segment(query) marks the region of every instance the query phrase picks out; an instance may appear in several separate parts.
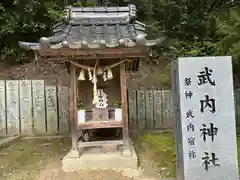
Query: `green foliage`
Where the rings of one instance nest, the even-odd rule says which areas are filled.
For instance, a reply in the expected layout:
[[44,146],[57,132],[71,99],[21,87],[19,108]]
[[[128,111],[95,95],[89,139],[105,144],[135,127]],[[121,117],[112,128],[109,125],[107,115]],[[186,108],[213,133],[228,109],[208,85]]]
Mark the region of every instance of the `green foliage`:
[[77,99],[77,109],[79,110],[83,109],[84,105],[83,107],[83,103],[78,97]]
[[230,7],[238,6],[240,3],[239,1],[234,1],[228,0],[220,1],[212,0],[208,1],[188,0],[139,0],[135,1],[137,6],[139,19],[144,21],[147,25],[148,29],[149,37],[152,38],[165,34],[169,37],[176,39],[174,46],[181,46],[176,55],[202,55],[206,54],[210,55],[212,53],[212,49],[216,40],[216,18],[223,12],[228,11]]
[[117,101],[114,103],[114,107],[117,108],[121,108],[121,101],[119,101],[121,100]]
[[[237,59],[239,59],[239,31],[239,9],[231,12],[232,20],[228,21],[229,14],[229,10],[240,6],[240,1],[236,0],[224,0],[220,1],[216,0],[203,1],[195,0],[135,0],[131,1],[137,5],[139,21],[144,21],[147,26],[149,38],[153,39],[160,36],[166,35],[172,39],[168,47],[163,49],[154,51],[154,57],[149,60],[154,63],[161,64],[161,55],[169,57],[169,60],[175,59],[180,56],[209,56],[218,54],[219,55],[233,55],[235,62],[234,67],[238,69],[240,66]],[[166,80],[169,79],[169,66],[167,66],[161,77]],[[219,21],[224,22],[228,25],[223,27],[223,23],[221,23],[222,28],[222,32],[218,31],[218,27]],[[229,24],[235,24],[234,27]],[[222,20],[224,16],[226,20]],[[171,60],[168,64],[171,65]]]
[[0,5],[1,16],[0,19],[0,48],[2,56],[2,60],[9,59],[16,59],[17,56],[19,61],[28,54],[19,49],[18,44],[18,40],[29,41],[34,41],[38,40],[40,36],[49,34],[53,24],[57,22],[57,20],[61,17],[60,8],[56,2],[48,0],[49,1],[43,0],[26,0],[10,1],[5,0]]
[[230,12],[226,14],[221,18],[218,19],[218,32],[221,38],[220,39],[216,46],[216,50],[217,54],[222,54],[229,55],[233,56],[235,64],[239,64],[240,60],[240,8],[235,8],[230,11]]
[[240,5],[240,0],[224,0],[220,1],[216,0],[201,1],[197,0],[100,0],[92,1],[84,0],[80,1],[44,0],[3,0],[0,4],[0,47],[2,59],[12,59],[20,61],[26,56],[26,52],[19,50],[17,40],[28,41],[38,41],[40,36],[47,36],[51,34],[52,27],[57,21],[61,19],[62,11],[67,2],[75,6],[95,6],[99,5],[108,6],[125,6],[131,3],[136,4],[138,11],[137,15],[139,21],[146,23],[148,38],[153,39],[165,35],[171,38],[170,45],[166,48],[154,50],[154,58],[146,59],[155,63],[160,60],[159,56],[165,54],[173,59],[180,56],[195,56],[224,55],[233,55],[235,62],[235,66],[238,66],[240,57],[240,44],[239,40],[240,36],[239,29],[240,20],[239,9],[235,9]]
[[97,3],[95,2],[81,1],[77,1],[79,2],[75,2],[71,5],[73,6],[78,7],[96,7],[97,5]]

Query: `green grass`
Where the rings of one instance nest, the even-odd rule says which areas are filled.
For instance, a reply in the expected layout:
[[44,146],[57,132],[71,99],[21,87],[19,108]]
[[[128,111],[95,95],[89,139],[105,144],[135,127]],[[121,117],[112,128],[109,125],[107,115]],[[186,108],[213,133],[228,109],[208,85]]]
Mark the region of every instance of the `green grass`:
[[[7,180],[11,179],[18,180],[22,179],[27,180],[32,180],[41,169],[45,167],[48,162],[54,160],[58,159],[60,163],[60,158],[62,158],[71,147],[71,141],[68,139],[57,139],[45,140],[35,139],[33,140],[18,140],[12,144],[8,147],[0,149],[0,180]],[[174,137],[172,132],[165,132],[161,133],[150,133],[141,135],[137,137],[134,141],[135,147],[138,154],[141,155],[147,154],[151,156],[151,159],[143,159],[155,162],[159,175],[164,178],[171,177],[176,177],[176,157]],[[238,143],[239,165],[240,163],[240,135],[237,139]]]
[[154,134],[149,133],[138,137],[135,142],[137,147],[138,153],[141,153],[141,151],[152,151],[152,155],[153,155],[152,159],[156,162],[157,167],[159,170],[161,175],[167,177],[174,177],[176,176],[175,165],[176,160],[175,145],[174,138],[171,132],[165,132],[163,133],[152,133]]
[[240,136],[237,136],[237,141],[238,147],[237,151],[238,149],[238,168],[240,173]]
[[15,142],[9,146],[4,148],[0,149],[0,180],[6,180],[11,179],[18,180],[22,179],[27,180],[33,179],[40,169],[44,168],[50,159],[58,156],[62,157],[69,149],[69,140],[61,139],[53,139],[45,140],[47,139],[41,140],[42,139],[22,140],[20,139]]
[[[176,160],[176,153],[175,146],[174,137],[172,132],[164,132],[162,133],[150,133],[139,136],[138,137],[135,141],[138,153],[140,153],[146,151],[152,151],[154,160],[161,174],[164,178],[169,177],[176,177],[176,164],[175,166]],[[238,157],[239,165],[240,163],[240,136],[237,137],[238,147],[238,152],[239,156]]]

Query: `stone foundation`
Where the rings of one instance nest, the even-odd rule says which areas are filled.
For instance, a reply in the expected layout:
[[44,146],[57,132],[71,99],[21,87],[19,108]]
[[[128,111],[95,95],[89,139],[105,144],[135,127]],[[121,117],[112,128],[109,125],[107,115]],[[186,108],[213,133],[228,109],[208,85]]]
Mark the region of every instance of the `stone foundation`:
[[72,172],[80,170],[103,169],[101,170],[130,169],[137,169],[138,167],[138,162],[136,153],[132,145],[131,146],[131,156],[123,156],[122,152],[120,150],[113,152],[104,153],[102,152],[102,148],[90,148],[86,150],[82,153],[80,157],[79,156],[78,151],[69,150],[71,151],[63,158],[62,163],[62,168],[64,172]]

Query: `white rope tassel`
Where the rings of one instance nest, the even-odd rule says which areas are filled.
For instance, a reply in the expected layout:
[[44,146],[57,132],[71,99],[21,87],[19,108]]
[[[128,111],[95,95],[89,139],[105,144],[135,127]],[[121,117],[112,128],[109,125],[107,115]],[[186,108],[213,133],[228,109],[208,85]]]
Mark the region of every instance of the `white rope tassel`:
[[96,83],[94,83],[93,92],[93,104],[96,104],[98,102],[97,89]]
[[94,69],[93,74],[93,85],[94,83],[93,88],[93,104],[96,104],[98,100],[97,89],[97,81],[96,77],[97,79],[96,74],[96,69]]
[[93,78],[92,72],[91,72],[90,68],[88,68],[88,72],[89,80],[90,81],[92,82]]
[[106,71],[104,71],[103,76],[103,80],[106,81],[107,81],[107,75]]

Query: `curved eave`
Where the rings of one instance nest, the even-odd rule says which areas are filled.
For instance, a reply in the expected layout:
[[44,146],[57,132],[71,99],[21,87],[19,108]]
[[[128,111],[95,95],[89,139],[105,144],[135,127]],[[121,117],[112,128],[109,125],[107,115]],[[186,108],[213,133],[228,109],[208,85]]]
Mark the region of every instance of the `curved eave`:
[[29,42],[25,42],[19,41],[18,43],[20,48],[27,50],[32,50],[36,51],[40,50],[40,44],[38,43]]
[[[56,27],[55,31],[59,31],[54,35],[49,37],[47,37],[48,41],[50,44],[51,47],[51,44],[55,44],[63,42],[67,37],[68,36],[71,29],[71,26],[69,25],[64,26],[64,29],[60,30],[62,29],[59,30]],[[18,43],[20,47],[21,48],[27,50],[40,50],[41,48],[40,43],[34,42],[27,42],[19,41],[19,43]],[[41,42],[41,39],[40,40]]]
[[166,41],[168,39],[166,37],[163,37],[159,38],[155,40],[147,40],[146,42],[146,46],[150,47],[154,47],[154,46],[158,47],[162,47]]
[[[54,29],[55,34],[53,36],[47,37],[48,40],[50,44],[54,44],[59,43],[65,40],[68,36],[71,30],[71,25],[61,24],[63,25],[59,24],[61,25],[59,26],[63,26],[63,29],[62,29],[58,27]],[[41,39],[40,40],[41,42]]]

